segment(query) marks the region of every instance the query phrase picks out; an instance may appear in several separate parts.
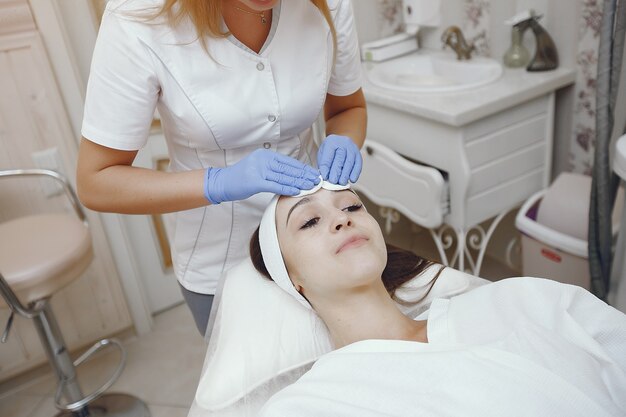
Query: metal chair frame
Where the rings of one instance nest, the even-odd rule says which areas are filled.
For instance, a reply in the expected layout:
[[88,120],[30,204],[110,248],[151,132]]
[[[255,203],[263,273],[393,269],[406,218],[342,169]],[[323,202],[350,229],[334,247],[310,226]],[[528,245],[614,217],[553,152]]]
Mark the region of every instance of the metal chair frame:
[[[38,333],[50,363],[57,376],[58,383],[55,395],[55,406],[63,412],[70,412],[74,415],[83,416],[90,415],[88,405],[102,395],[119,377],[126,363],[126,353],[121,343],[116,339],[103,339],[97,342],[74,361],[71,360],[57,322],[50,305],[50,299],[46,298],[34,301],[25,306],[21,303],[0,272],[0,294],[12,311],[1,339],[2,343],[7,341],[12,323],[14,314],[33,320]],[[88,395],[83,395],[77,380],[75,368],[86,361],[95,353],[109,346],[117,347],[121,356],[120,362],[115,370],[105,383]],[[42,176],[52,178],[61,184],[68,198],[77,217],[88,227],[86,215],[73,189],[65,177],[55,171],[42,169],[20,169],[16,170],[0,170],[0,179],[15,177],[27,177]]]

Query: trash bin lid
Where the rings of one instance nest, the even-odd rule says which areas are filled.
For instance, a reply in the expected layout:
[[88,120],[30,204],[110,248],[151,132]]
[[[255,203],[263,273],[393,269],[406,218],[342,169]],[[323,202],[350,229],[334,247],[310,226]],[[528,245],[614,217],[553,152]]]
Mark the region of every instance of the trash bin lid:
[[584,241],[588,241],[588,223],[591,187],[592,178],[585,175],[565,172],[559,175],[546,191],[538,208],[536,222],[551,229]]
[[614,166],[613,168],[616,174],[621,177],[622,180],[626,180],[626,134],[617,140],[615,157],[614,158]]

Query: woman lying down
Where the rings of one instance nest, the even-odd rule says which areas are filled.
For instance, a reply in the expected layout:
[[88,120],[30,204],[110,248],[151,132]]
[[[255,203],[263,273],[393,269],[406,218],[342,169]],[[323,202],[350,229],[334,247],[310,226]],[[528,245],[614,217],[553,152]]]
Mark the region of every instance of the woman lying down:
[[415,270],[408,274],[388,264],[386,246],[378,224],[352,190],[332,191],[322,189],[309,195],[275,198],[268,208],[259,229],[251,240],[251,254],[256,268],[307,307],[314,309],[328,327],[335,350],[323,356],[296,382],[274,395],[263,407],[260,416],[359,416],[569,416],[626,416],[626,316],[581,288],[538,278],[512,278],[485,285],[449,299],[434,299],[428,312],[416,317],[404,317],[390,294],[399,284],[393,277],[412,276],[424,268],[443,268],[436,264],[417,264]]

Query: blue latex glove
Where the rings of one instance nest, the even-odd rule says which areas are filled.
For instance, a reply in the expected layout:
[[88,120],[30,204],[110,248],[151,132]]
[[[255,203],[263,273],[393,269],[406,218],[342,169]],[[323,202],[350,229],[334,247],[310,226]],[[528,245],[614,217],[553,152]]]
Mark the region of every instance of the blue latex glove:
[[226,201],[242,200],[261,192],[269,192],[277,194],[293,196],[298,194],[302,190],[309,190],[319,183],[319,172],[313,168],[295,159],[276,152],[259,148],[232,166],[224,168],[208,168],[205,178],[204,187],[204,195],[210,203],[217,204]]
[[318,151],[317,160],[319,169],[323,179],[335,184],[346,185],[349,179],[352,183],[357,181],[360,175],[362,167],[362,158],[358,147],[349,137],[336,135],[329,135],[322,143]]

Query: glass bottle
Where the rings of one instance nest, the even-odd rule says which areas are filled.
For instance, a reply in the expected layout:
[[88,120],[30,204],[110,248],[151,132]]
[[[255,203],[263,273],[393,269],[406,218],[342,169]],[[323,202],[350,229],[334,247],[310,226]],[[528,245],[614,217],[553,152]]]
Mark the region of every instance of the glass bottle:
[[516,26],[512,26],[512,42],[510,48],[506,52],[503,57],[504,65],[511,68],[517,68],[526,66],[529,63],[530,55],[527,49],[522,43],[522,34],[520,30]]

